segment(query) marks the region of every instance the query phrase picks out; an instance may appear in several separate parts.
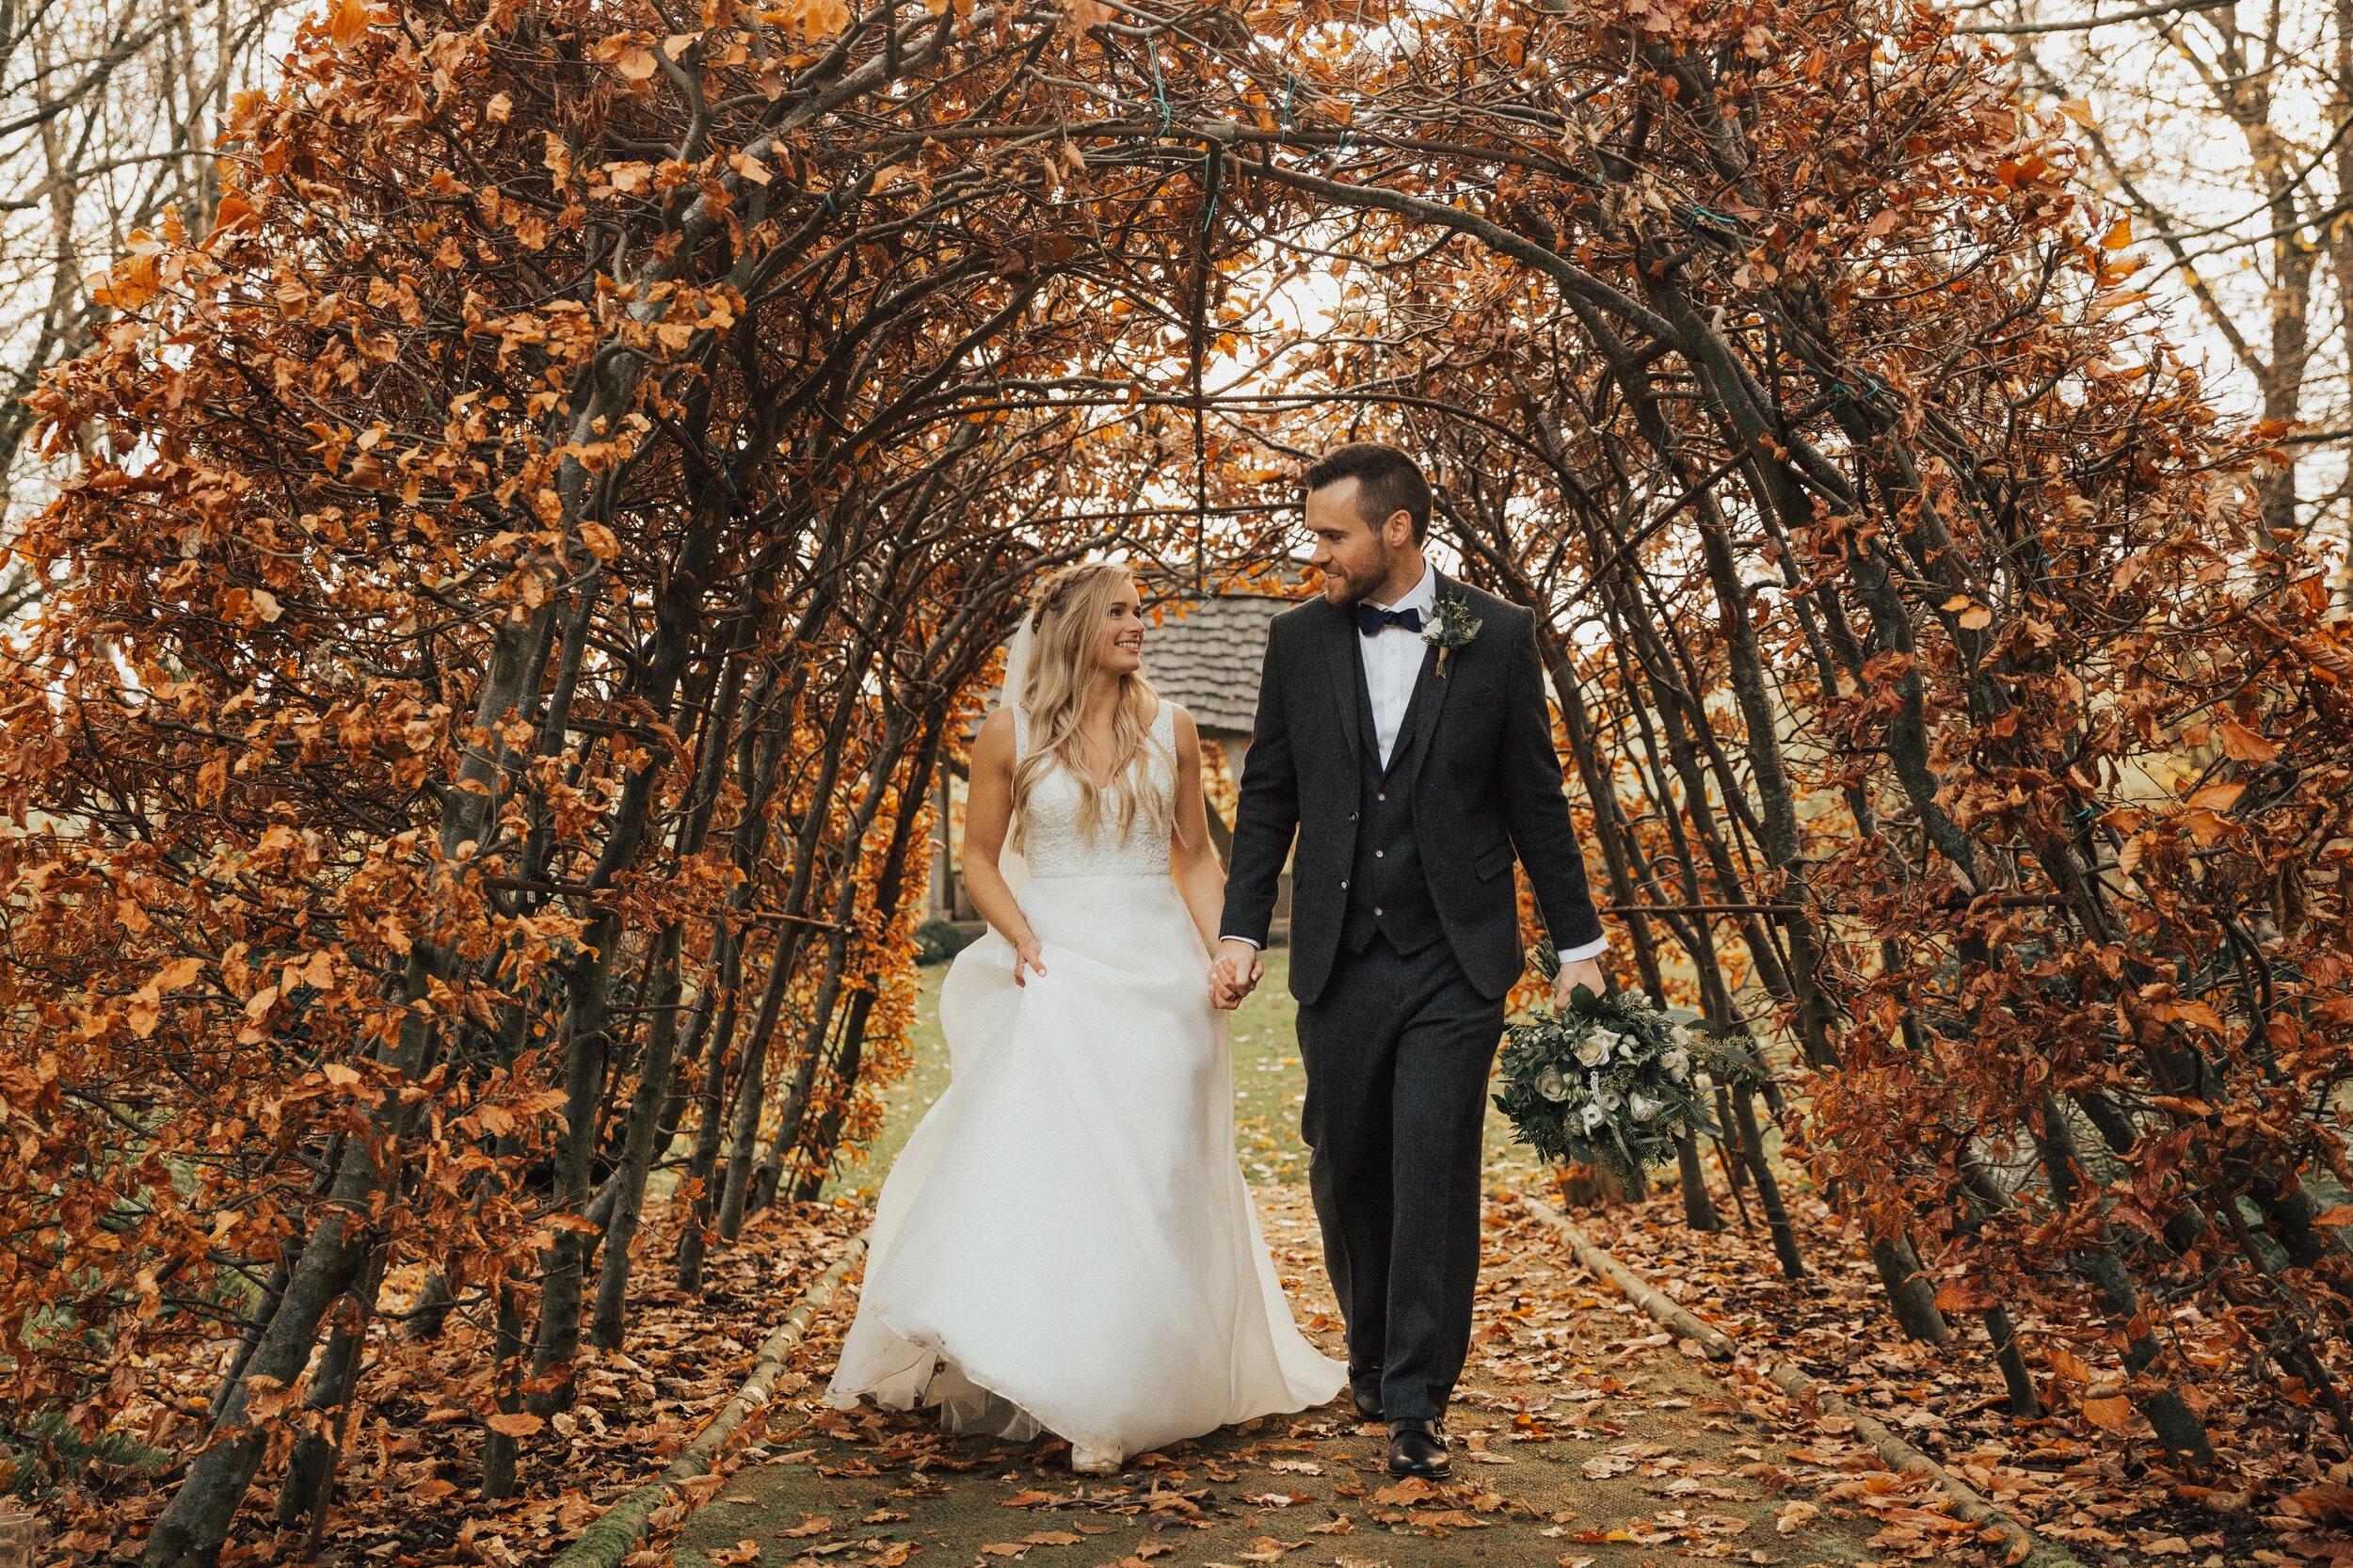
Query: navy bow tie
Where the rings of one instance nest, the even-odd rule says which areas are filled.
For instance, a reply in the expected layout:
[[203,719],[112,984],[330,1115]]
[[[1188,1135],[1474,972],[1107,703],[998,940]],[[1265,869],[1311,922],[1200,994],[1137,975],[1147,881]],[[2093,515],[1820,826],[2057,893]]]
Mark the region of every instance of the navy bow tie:
[[1368,636],[1375,635],[1385,628],[1395,626],[1418,633],[1422,628],[1422,618],[1418,610],[1411,607],[1393,610],[1385,610],[1368,601],[1359,600],[1354,607],[1354,616],[1359,632]]

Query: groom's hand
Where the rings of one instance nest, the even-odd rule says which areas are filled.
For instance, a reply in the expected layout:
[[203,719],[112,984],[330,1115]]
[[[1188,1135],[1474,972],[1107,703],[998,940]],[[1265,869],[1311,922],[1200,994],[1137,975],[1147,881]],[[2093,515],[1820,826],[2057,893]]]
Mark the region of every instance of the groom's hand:
[[1585,985],[1596,999],[1607,994],[1607,983],[1598,958],[1590,957],[1562,965],[1556,978],[1552,999],[1555,1011],[1565,1011],[1569,1008],[1574,992],[1578,985]]
[[1233,1010],[1249,995],[1264,972],[1258,951],[1252,943],[1232,938],[1221,940],[1211,970],[1212,1001],[1220,1010]]

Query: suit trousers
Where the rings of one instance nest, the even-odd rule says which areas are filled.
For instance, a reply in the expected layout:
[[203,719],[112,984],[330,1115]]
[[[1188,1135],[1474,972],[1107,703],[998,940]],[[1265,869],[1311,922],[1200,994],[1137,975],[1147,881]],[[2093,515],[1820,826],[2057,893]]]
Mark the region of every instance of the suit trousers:
[[1445,939],[1402,954],[1383,936],[1359,952],[1341,951],[1317,1000],[1300,1007],[1297,1028],[1307,1084],[1302,1135],[1311,1148],[1310,1182],[1330,1275],[1345,1317],[1351,1381],[1362,1385],[1377,1376],[1387,1420],[1441,1417],[1467,1354],[1479,1260],[1482,1135],[1490,1071],[1503,1026],[1503,1001],[1480,995]]

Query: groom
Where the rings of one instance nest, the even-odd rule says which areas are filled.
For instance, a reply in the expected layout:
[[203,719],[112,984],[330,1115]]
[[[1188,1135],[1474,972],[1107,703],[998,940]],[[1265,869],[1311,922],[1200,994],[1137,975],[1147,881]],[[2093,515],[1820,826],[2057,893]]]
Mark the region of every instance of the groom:
[[1482,1115],[1508,992],[1524,969],[1513,861],[1524,865],[1562,962],[1556,1000],[1582,983],[1600,992],[1603,936],[1568,814],[1529,611],[1438,575],[1423,556],[1432,492],[1413,459],[1386,445],[1356,443],[1337,448],[1305,472],[1305,516],[1323,592],[1271,622],[1252,741],[1246,755],[1212,992],[1220,1007],[1235,1007],[1257,982],[1280,875],[1296,836],[1289,978],[1308,1089],[1302,1122],[1329,1273],[1344,1311],[1353,1400],[1366,1419],[1387,1421],[1391,1475],[1445,1478],[1452,1468],[1439,1423],[1467,1352],[1479,1254]]

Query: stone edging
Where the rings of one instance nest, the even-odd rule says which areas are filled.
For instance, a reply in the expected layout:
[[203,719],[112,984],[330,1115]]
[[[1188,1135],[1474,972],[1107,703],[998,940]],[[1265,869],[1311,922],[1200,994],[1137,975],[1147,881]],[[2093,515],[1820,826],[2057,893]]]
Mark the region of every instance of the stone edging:
[[[2007,1562],[2036,1568],[2083,1568],[2073,1556],[2039,1537],[1876,1418],[1803,1373],[1794,1363],[1784,1359],[1759,1370],[1792,1398],[1831,1416],[1846,1419],[1890,1467],[1929,1478],[1951,1497],[1955,1516],[1996,1530],[2008,1544]],[[1607,1280],[1670,1332],[1697,1344],[1710,1361],[1733,1361],[1739,1347],[1728,1336],[1680,1306],[1577,1229],[1563,1214],[1533,1196],[1522,1194],[1521,1203],[1531,1214],[1561,1234],[1580,1264],[1596,1276]]]
[[823,1274],[801,1296],[779,1325],[760,1346],[751,1368],[735,1396],[654,1480],[625,1495],[555,1559],[551,1568],[615,1568],[643,1542],[652,1514],[680,1483],[710,1473],[729,1438],[751,1412],[766,1404],[775,1379],[822,1307],[866,1253],[867,1235],[855,1236]]

